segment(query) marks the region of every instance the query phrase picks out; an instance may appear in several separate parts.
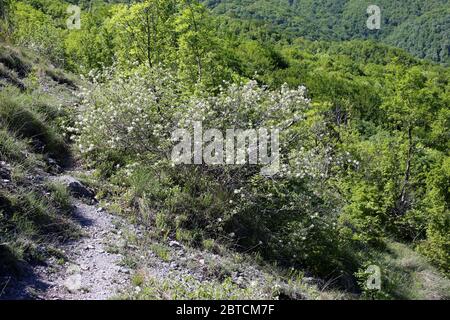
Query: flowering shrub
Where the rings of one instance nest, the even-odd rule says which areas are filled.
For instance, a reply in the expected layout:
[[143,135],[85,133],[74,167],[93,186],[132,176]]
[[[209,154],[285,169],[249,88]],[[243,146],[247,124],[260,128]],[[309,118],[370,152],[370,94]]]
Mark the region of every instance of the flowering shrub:
[[[239,85],[234,84],[223,88],[214,96],[203,93],[187,99],[181,86],[170,73],[161,69],[142,67],[127,75],[116,73],[112,70],[92,76],[93,85],[82,93],[82,115],[71,130],[82,153],[123,189],[122,199],[128,207],[134,208],[144,223],[156,225],[163,235],[174,234],[178,239],[199,243],[208,238],[225,238],[246,248],[259,251],[269,258],[291,265],[302,265],[316,272],[329,272],[335,265],[339,253],[336,220],[336,202],[327,191],[325,182],[334,161],[330,147],[312,143],[323,132],[317,127],[310,129],[305,120],[310,110],[305,88],[291,89],[284,85],[277,91],[260,86],[254,81]],[[224,131],[230,128],[238,129],[279,128],[281,132],[281,171],[269,179],[261,176],[258,165],[174,165],[169,158],[174,143],[170,135],[176,128],[184,128],[191,132],[194,121],[201,121],[203,126]],[[344,161],[339,156],[336,161]]]
[[271,91],[264,87],[260,87],[254,80],[244,85],[232,85],[226,89],[222,88],[218,96],[208,96],[204,94],[188,99],[184,96],[184,89],[170,72],[159,69],[149,69],[141,66],[131,74],[116,74],[112,69],[100,74],[91,74],[93,85],[83,90],[81,94],[83,112],[76,123],[75,127],[66,129],[74,134],[73,139],[76,140],[81,153],[88,155],[92,159],[111,153],[119,154],[125,158],[143,159],[151,154],[167,160],[172,148],[171,135],[178,128],[191,128],[194,121],[201,121],[205,126],[225,131],[230,128],[243,129],[266,127],[276,127],[282,129],[285,136],[291,135],[289,128],[302,119],[309,102],[304,96],[306,89],[302,87],[297,90],[291,90],[284,86],[278,91]]
[[168,150],[167,142],[170,138],[170,132],[175,129],[176,123],[174,113],[178,109],[182,90],[169,73],[143,68],[138,70],[132,75],[113,75],[112,69],[108,70],[101,74],[91,74],[92,80],[92,87],[83,89],[81,95],[84,112],[80,115],[73,128],[67,129],[74,133],[73,139],[76,140],[81,152],[96,160],[106,154],[119,154],[126,158],[136,158],[145,157],[148,153],[161,155]]

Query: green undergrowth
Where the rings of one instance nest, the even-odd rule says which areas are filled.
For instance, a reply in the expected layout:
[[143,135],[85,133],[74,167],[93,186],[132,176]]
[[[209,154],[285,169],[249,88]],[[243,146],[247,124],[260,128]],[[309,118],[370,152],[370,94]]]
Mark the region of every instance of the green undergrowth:
[[49,181],[48,176],[66,165],[71,158],[71,148],[62,128],[64,124],[70,123],[72,115],[65,107],[65,98],[70,99],[72,94],[64,73],[48,64],[44,60],[25,50],[13,48],[0,44],[0,168],[1,172],[0,189],[0,288],[8,275],[21,275],[29,264],[42,262],[51,256],[64,258],[57,245],[63,242],[80,236],[79,226],[72,220],[71,196],[64,185]]
[[446,300],[450,298],[450,280],[446,277],[434,267],[427,262],[425,258],[413,250],[410,246],[396,242],[388,241],[385,250],[381,251],[371,251],[367,258],[365,256],[366,266],[372,265],[379,266],[381,273],[381,290],[372,290],[368,289],[366,284],[367,276],[362,273],[361,286],[363,289],[362,298],[373,299],[381,299],[436,300]]

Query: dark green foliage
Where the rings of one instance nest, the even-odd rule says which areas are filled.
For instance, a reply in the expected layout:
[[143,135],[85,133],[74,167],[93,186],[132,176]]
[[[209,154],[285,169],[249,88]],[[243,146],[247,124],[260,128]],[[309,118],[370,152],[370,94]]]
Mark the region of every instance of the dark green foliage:
[[450,187],[449,183],[450,179],[450,161],[448,156],[439,161],[442,161],[436,164],[427,179],[427,192],[424,201],[424,208],[428,214],[429,226],[427,229],[427,238],[419,247],[420,251],[426,255],[431,261],[437,265],[448,274],[450,273],[450,240],[448,234],[450,227]]
[[[410,0],[406,2],[401,0],[381,0],[376,2],[365,0],[321,0],[317,1],[303,0],[284,1],[274,0],[263,0],[251,1],[231,0],[215,1],[202,1],[212,9],[216,14],[225,16],[232,19],[225,19],[227,25],[240,34],[268,38],[274,40],[302,37],[314,40],[380,39],[386,43],[393,44],[406,50],[418,57],[431,59],[435,61],[446,63],[450,62],[448,53],[449,45],[449,0],[431,0],[426,2],[419,0]],[[382,24],[380,30],[370,30],[365,26],[368,18],[367,7],[373,4],[377,4],[381,8]],[[260,31],[261,27],[268,31]]]
[[336,222],[336,216],[332,215],[334,205],[326,194],[318,194],[316,186],[306,180],[289,178],[272,181],[256,177],[250,182],[251,186],[246,189],[243,200],[238,200],[238,211],[226,226],[229,232],[235,232],[237,237],[244,248],[261,252],[265,258],[284,266],[294,266],[322,276],[333,274],[337,270],[345,270],[350,271],[356,266],[352,264],[352,257],[344,251],[344,242],[339,239],[339,233]]
[[[387,43],[406,49],[415,56],[421,58],[429,59],[446,63],[450,63],[450,9],[448,3],[447,7],[441,8],[427,13],[415,19],[410,19],[397,28],[395,32],[390,35],[385,39]],[[410,37],[412,33],[415,37]]]

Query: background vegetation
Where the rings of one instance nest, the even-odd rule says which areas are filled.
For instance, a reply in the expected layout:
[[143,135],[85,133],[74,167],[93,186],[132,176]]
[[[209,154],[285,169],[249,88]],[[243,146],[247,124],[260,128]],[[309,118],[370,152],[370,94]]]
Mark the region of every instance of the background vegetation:
[[[211,10],[195,1],[183,0],[160,1],[150,0],[129,4],[88,1],[82,2],[82,30],[68,30],[65,24],[68,1],[25,0],[11,1],[2,6],[2,39],[46,57],[55,66],[83,75],[89,84],[80,91],[78,115],[70,125],[64,122],[64,130],[76,145],[86,164],[96,170],[98,179],[113,186],[102,194],[118,212],[130,215],[165,238],[170,237],[197,247],[218,242],[238,251],[258,254],[266,261],[325,279],[337,279],[336,286],[350,291],[374,294],[366,289],[360,275],[369,264],[382,264],[384,281],[389,284],[376,297],[389,298],[411,297],[415,295],[402,289],[401,273],[410,276],[409,283],[424,282],[417,274],[433,265],[448,276],[450,263],[450,232],[449,189],[450,174],[449,139],[450,70],[444,66],[449,60],[448,1],[410,1],[407,5],[398,1],[380,1],[383,14],[383,29],[373,33],[365,28],[366,1],[206,1]],[[172,167],[170,163],[170,133],[177,127],[189,128],[193,120],[202,120],[205,127],[224,128],[232,127],[257,128],[262,125],[285,128],[282,135],[283,171],[272,179],[263,178],[256,166],[198,166]],[[64,154],[65,145],[58,132],[44,123],[40,111],[26,103],[17,91],[11,95],[3,87],[0,113],[3,132],[10,146],[39,136],[44,153],[55,156]],[[16,69],[16,56],[3,53],[0,57],[0,78],[31,95],[33,64],[23,63]],[[52,80],[70,87],[74,83],[52,67],[44,71]],[[13,161],[14,152],[2,146],[2,160]],[[416,257],[412,269],[398,261],[408,257]],[[413,250],[423,255],[428,262],[423,261]],[[434,59],[442,65],[418,58]],[[31,127],[18,126],[24,122]]]
[[[449,31],[449,12],[450,8],[448,0],[433,0],[424,2],[419,0],[381,0],[376,2],[355,0],[320,0],[316,1],[306,0],[204,0],[205,5],[211,7],[215,13],[225,16],[224,23],[229,26],[236,32],[261,37],[261,26],[267,26],[268,30],[263,36],[275,40],[285,39],[289,41],[298,37],[302,37],[312,40],[329,40],[338,41],[354,39],[374,39],[402,48],[420,58],[424,58],[448,64],[450,60]],[[369,30],[366,26],[366,22],[369,16],[366,12],[368,7],[375,4],[381,8],[382,25],[380,30]]]

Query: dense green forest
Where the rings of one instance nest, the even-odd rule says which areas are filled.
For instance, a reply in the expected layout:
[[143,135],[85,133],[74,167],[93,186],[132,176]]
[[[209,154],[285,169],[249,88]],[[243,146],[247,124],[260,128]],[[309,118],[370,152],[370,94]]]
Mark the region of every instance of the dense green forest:
[[[298,37],[302,37],[313,40],[333,40],[337,41],[355,39],[375,39],[404,49],[418,57],[445,63],[450,63],[450,2],[446,0],[432,0],[428,1],[412,0],[381,0],[376,2],[356,0],[258,0],[207,0],[203,2],[217,14],[227,16],[226,24],[231,26],[236,31],[258,35],[261,24],[269,29],[268,37],[274,39],[294,39]],[[379,30],[370,30],[365,26],[369,15],[366,8],[374,4],[381,8],[381,26]]]
[[[334,282],[336,288],[366,298],[416,298],[413,292],[422,270],[436,268],[445,282],[450,272],[450,69],[444,65],[450,61],[450,9],[448,0],[412,1],[379,1],[383,19],[381,30],[370,31],[366,27],[368,1],[246,0],[203,1],[205,5],[190,0],[102,1],[69,1],[81,5],[81,30],[66,28],[68,1],[56,0],[1,1],[0,39],[4,46],[0,51],[0,133],[6,137],[0,141],[0,160],[13,163],[16,156],[12,148],[23,148],[34,135],[16,129],[10,106],[26,108],[28,99],[35,99],[43,74],[73,87],[73,77],[63,77],[55,68],[77,76],[81,88],[73,105],[58,105],[66,111],[61,115],[55,111],[57,127],[47,128],[50,140],[55,146],[41,152],[55,156],[70,145],[86,167],[94,170],[98,195],[115,213],[131,217],[161,238],[172,238],[195,248],[209,248],[219,245],[234,251],[252,255],[285,270],[293,270]],[[170,134],[179,127],[191,130],[193,121],[202,121],[204,127],[220,129],[274,127],[281,128],[281,172],[270,178],[262,177],[259,165],[189,165],[173,166],[169,156],[173,146]],[[10,250],[22,259],[29,259],[18,249],[21,227],[12,211],[20,212],[21,197],[14,201],[12,192],[1,189],[0,243],[10,243]],[[47,60],[53,67],[44,70],[32,61],[19,68],[21,58],[13,58],[12,45]],[[365,270],[370,265],[380,265],[384,284],[381,291],[367,288]],[[31,113],[41,120],[39,103],[33,103]],[[427,260],[417,265],[406,261],[412,256]]]

